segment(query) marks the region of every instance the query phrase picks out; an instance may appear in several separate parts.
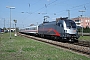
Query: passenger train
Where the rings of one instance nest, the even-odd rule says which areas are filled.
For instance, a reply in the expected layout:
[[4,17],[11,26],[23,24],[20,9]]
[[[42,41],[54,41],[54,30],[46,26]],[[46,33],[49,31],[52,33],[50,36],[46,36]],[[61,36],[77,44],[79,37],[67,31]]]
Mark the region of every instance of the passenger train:
[[34,35],[38,34],[38,26],[34,26],[36,25],[32,26],[29,26],[23,29],[19,29],[21,30],[18,32],[25,34],[29,34]]
[[[49,22],[45,22],[45,21],[41,24],[39,26],[35,26],[29,27],[24,30],[19,31],[21,32],[24,33],[22,32],[29,34],[27,33],[33,34],[31,33],[36,34],[37,34],[37,35],[42,37],[46,37],[49,36],[47,37],[59,40],[63,40],[64,41],[65,40],[70,41],[77,40],[79,37],[76,24],[75,23],[73,20],[69,20],[68,18],[57,18],[56,21]],[[37,27],[34,29],[32,28]]]

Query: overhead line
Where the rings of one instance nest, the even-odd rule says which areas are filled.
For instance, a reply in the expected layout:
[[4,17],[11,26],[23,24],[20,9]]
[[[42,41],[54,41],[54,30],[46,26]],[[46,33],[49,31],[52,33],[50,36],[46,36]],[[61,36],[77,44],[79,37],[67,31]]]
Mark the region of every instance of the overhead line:
[[[26,18],[30,15],[31,15],[44,8],[45,8],[45,6],[35,11],[31,14],[29,14]],[[54,0],[54,1],[48,4],[49,5],[50,5],[56,2],[58,0]]]
[[84,5],[84,6],[88,4],[90,4],[90,2],[83,4],[70,8],[71,9],[79,7]]
[[[67,10],[70,10],[78,7],[85,6],[85,5],[90,4],[90,2],[87,3],[76,6],[72,7],[68,9]],[[65,10],[59,11],[60,12],[66,11],[66,8]],[[57,13],[58,13],[59,12],[57,12]]]

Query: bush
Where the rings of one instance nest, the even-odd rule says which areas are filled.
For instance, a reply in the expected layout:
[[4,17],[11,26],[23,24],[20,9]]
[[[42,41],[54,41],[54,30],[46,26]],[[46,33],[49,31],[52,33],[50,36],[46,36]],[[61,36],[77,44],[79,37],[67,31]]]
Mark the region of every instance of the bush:
[[[90,33],[90,28],[88,27],[84,28],[83,27],[83,32],[86,33]],[[82,32],[82,28],[78,28],[78,32]]]

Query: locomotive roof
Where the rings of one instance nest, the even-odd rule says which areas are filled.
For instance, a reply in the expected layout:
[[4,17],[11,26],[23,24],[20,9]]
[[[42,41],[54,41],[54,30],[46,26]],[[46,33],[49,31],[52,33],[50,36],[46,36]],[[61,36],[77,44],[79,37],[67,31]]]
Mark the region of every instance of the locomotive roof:
[[58,20],[45,23],[39,24],[41,25],[45,25],[52,24],[56,24],[56,22],[63,21],[72,21],[74,20],[66,19],[64,20]]
[[56,21],[52,21],[47,23],[41,23],[44,24],[52,24],[56,23]]

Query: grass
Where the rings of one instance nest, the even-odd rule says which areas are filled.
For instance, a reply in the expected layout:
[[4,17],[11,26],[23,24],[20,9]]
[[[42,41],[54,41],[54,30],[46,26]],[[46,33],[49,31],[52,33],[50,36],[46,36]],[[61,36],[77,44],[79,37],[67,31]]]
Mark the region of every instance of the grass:
[[83,40],[90,41],[90,36],[82,36],[84,37],[80,36],[79,40]]
[[9,35],[10,34],[6,33],[2,35],[0,35],[1,36],[0,43],[0,60],[90,60],[90,58],[80,55],[67,51],[59,48],[53,47],[55,46],[50,46],[42,42],[36,41],[32,39],[18,36],[16,37],[13,36],[15,34],[12,34],[12,38],[13,39],[9,39]]

